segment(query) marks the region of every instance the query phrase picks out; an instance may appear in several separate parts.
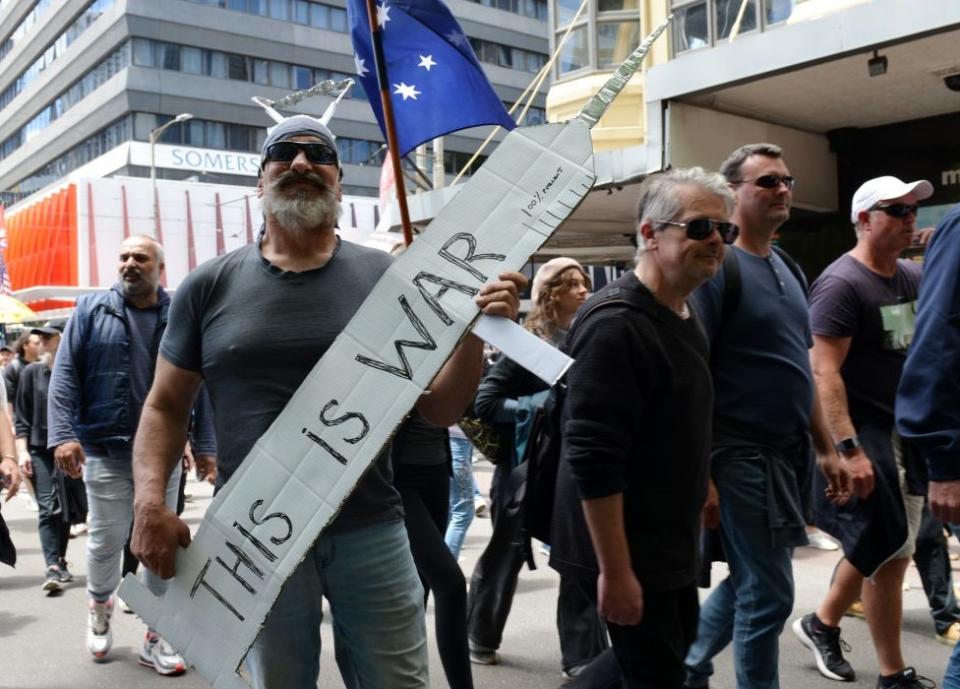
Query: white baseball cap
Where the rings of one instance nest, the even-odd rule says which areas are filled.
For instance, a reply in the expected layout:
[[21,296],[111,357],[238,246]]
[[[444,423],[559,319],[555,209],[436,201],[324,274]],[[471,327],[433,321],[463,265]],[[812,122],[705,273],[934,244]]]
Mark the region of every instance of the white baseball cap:
[[854,193],[851,210],[851,221],[857,223],[860,212],[869,211],[879,202],[894,200],[913,193],[917,200],[923,200],[932,196],[934,190],[932,184],[926,180],[919,180],[907,183],[894,176],[882,176],[865,181]]

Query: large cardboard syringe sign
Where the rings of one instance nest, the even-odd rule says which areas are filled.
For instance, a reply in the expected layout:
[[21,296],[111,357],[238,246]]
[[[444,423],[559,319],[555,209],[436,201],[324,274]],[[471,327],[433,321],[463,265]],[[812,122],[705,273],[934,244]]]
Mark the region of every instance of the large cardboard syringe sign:
[[[119,593],[141,618],[165,637],[217,689],[242,689],[249,685],[236,673],[285,582],[336,513],[479,314],[473,298],[483,284],[504,271],[518,270],[577,206],[594,183],[590,129],[605,105],[601,104],[570,122],[514,130],[430,225],[427,231],[389,268],[343,332],[337,338],[208,509],[189,548],[178,551],[176,574],[159,600],[128,575]],[[600,92],[607,103],[631,75],[661,26],[618,72],[619,86]]]
[[175,574],[162,600],[156,599],[131,576],[124,581],[119,595],[169,642],[217,688],[248,686],[236,672],[286,580],[348,496],[479,314],[473,299],[480,287],[503,271],[520,269],[589,191],[594,181],[588,125],[576,122],[515,130],[407,251],[394,262],[355,315],[210,506],[189,548],[178,552]]

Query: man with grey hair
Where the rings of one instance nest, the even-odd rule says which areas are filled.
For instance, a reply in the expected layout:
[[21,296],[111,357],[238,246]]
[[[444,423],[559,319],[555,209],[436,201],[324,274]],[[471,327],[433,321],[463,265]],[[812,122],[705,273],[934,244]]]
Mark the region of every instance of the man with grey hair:
[[809,355],[811,340],[806,299],[806,283],[801,271],[786,254],[772,245],[774,233],[788,219],[794,182],[779,147],[771,144],[751,144],[735,150],[720,168],[738,200],[732,220],[742,229],[720,272],[696,291],[695,301],[711,343],[711,365],[715,390],[711,463],[711,500],[719,500],[720,523],[719,538],[731,573],[703,603],[696,640],[686,657],[687,687],[706,687],[713,670],[712,658],[733,640],[737,689],[778,689],[778,637],[793,606],[792,547],[807,544],[799,487],[809,464],[808,432],[813,422],[814,442],[824,458],[832,449],[820,423],[814,397]]
[[[599,612],[606,619],[619,672],[626,688],[679,687],[685,676],[683,661],[696,632],[698,605],[696,581],[700,525],[704,506],[707,491],[712,401],[708,344],[698,317],[687,305],[689,295],[720,268],[725,246],[737,236],[737,227],[729,221],[735,200],[721,176],[694,167],[649,177],[642,185],[638,213],[638,244],[642,247],[636,268],[601,290],[581,308],[566,347],[575,361],[568,374],[566,398],[562,412],[563,446],[558,479],[551,565],[563,574],[580,580],[585,595],[595,598]],[[609,653],[590,665],[571,686],[599,686],[598,678],[611,668]]]
[[[145,408],[135,445],[137,495],[133,550],[147,567],[165,577],[173,576],[177,547],[190,543],[189,529],[163,501],[163,485],[183,446],[186,415],[202,379],[212,401],[218,449],[218,487],[229,481],[254,444],[278,416],[319,359],[347,325],[393,260],[388,254],[341,240],[336,231],[340,192],[337,150],[330,130],[313,117],[298,115],[285,120],[270,131],[263,146],[258,193],[262,196],[265,222],[257,241],[198,267],[178,288],[158,359],[156,378]],[[323,597],[329,600],[337,642],[336,657],[346,687],[372,689],[425,689],[428,685],[423,590],[412,559],[402,517],[400,497],[392,483],[389,454],[385,449],[288,579],[244,662],[257,688],[315,689],[318,676]],[[483,342],[468,334],[415,407],[432,424],[443,427],[455,422],[475,391],[481,371]],[[484,313],[515,318],[519,307],[518,287],[526,282],[518,273],[505,273],[482,288],[475,300]]]
[[812,651],[819,673],[833,680],[853,681],[856,675],[840,649],[840,621],[851,604],[861,598],[876,652],[880,675],[877,687],[907,689],[924,686],[905,662],[901,649],[902,585],[920,527],[926,491],[926,472],[921,457],[894,431],[896,392],[914,330],[914,319],[922,266],[899,255],[919,237],[916,226],[917,202],[933,195],[933,187],[926,179],[906,183],[895,177],[884,176],[865,181],[852,196],[851,217],[858,239],[855,247],[828,266],[811,286],[810,315],[814,343],[812,358],[815,383],[832,440],[852,480],[874,486],[869,501],[854,497],[840,506],[817,497],[817,524],[842,541],[845,557],[839,564],[827,593],[816,610],[796,620],[791,627],[802,643]]
[[[119,250],[118,281],[108,292],[81,296],[65,330],[51,376],[48,394],[48,443],[58,467],[69,476],[84,478],[89,508],[87,554],[87,589],[89,600],[87,647],[96,662],[105,660],[112,644],[111,619],[114,593],[120,582],[122,553],[130,531],[134,503],[132,442],[142,407],[152,381],[160,339],[166,325],[170,298],[159,283],[164,266],[162,246],[151,237],[139,235],[124,240]],[[180,674],[186,669],[182,658],[152,630],[148,630],[138,659],[164,676]],[[179,465],[160,488],[164,499],[175,508],[180,475]],[[166,587],[164,580],[150,572],[144,572],[144,582],[155,595],[162,596]]]

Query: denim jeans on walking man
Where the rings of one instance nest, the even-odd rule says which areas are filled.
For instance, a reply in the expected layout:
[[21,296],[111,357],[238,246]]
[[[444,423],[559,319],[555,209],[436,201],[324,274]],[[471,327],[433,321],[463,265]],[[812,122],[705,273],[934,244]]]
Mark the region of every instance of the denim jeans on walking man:
[[468,439],[451,436],[449,440],[452,458],[452,474],[450,484],[449,511],[449,519],[445,537],[445,541],[454,558],[458,558],[468,529],[475,517],[475,484],[472,471],[472,445]]
[[245,662],[257,689],[317,689],[321,644],[322,598],[327,597],[332,615],[335,658],[347,689],[425,689],[429,686],[423,589],[413,561],[403,521],[396,521],[332,533],[322,532],[310,551],[287,580]]
[[[65,558],[70,534],[70,526],[62,508],[55,512],[55,500],[57,479],[54,474],[55,466],[52,452],[32,447],[30,454],[36,482],[36,496],[39,510],[38,517],[38,533],[46,567],[57,565],[61,559]],[[59,500],[65,500],[62,495]]]
[[763,448],[740,447],[716,452],[712,460],[712,473],[719,492],[721,517],[721,540],[731,574],[714,590],[701,607],[697,638],[687,654],[688,687],[705,687],[713,670],[712,658],[733,641],[734,662],[738,689],[778,689],[779,636],[793,607],[794,593],[790,548],[773,546],[767,490],[767,452]]
[[[94,600],[105,603],[119,586],[124,545],[128,538],[133,517],[134,492],[132,466],[132,448],[128,445],[116,446],[83,447],[86,457],[84,475],[88,502],[87,591]],[[176,508],[181,469],[179,461],[168,480],[165,497],[166,505],[172,510]],[[143,582],[154,595],[162,598],[168,583],[144,567],[142,573]]]

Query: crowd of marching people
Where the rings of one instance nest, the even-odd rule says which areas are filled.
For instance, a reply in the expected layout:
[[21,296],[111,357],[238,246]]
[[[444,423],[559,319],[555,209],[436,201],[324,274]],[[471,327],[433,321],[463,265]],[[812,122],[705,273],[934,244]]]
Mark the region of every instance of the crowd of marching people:
[[[944,524],[960,521],[960,325],[957,321],[960,207],[949,212],[935,231],[916,228],[918,205],[933,194],[931,183],[884,176],[864,181],[849,203],[856,244],[812,281],[775,240],[789,216],[795,179],[778,145],[748,144],[731,153],[718,172],[681,168],[650,176],[638,187],[636,265],[594,293],[587,269],[571,257],[548,260],[534,274],[524,327],[575,360],[559,385],[551,386],[505,355],[490,361],[479,338],[468,334],[289,579],[244,662],[259,689],[311,689],[317,685],[323,597],[333,615],[337,662],[346,687],[390,689],[428,686],[425,606],[432,593],[442,671],[451,689],[473,689],[472,664],[496,665],[521,570],[532,558],[527,508],[534,481],[548,481],[552,501],[543,550],[559,576],[556,621],[563,679],[570,688],[697,689],[710,686],[716,656],[731,645],[737,689],[775,689],[780,686],[780,643],[803,643],[821,675],[841,682],[874,672],[879,689],[918,689],[932,684],[913,670],[900,643],[904,575],[912,558],[919,568],[939,641],[955,646],[960,629]],[[64,330],[56,322],[30,329],[3,357],[7,403],[0,419],[0,468],[9,496],[29,483],[38,505],[37,527],[45,566],[37,585],[53,596],[72,580],[71,526],[86,524],[86,646],[95,662],[110,656],[115,597],[122,573],[137,569],[153,594],[161,596],[191,533],[180,517],[189,468],[221,490],[391,264],[391,255],[341,240],[336,232],[342,175],[331,131],[312,117],[294,115],[271,130],[262,148],[259,187],[265,221],[257,242],[210,261],[189,274],[172,299],[161,286],[163,247],[151,236],[130,236],[119,247],[117,284],[107,292],[81,297]],[[793,550],[816,538],[836,549],[813,525],[840,542],[837,566],[816,610],[794,610]],[[472,518],[488,508],[472,476],[472,461],[496,460],[489,505],[493,532],[469,577],[457,561]],[[527,279],[516,272],[494,276],[474,298],[486,315],[517,319]],[[845,657],[842,622],[849,613],[866,617],[878,667],[854,669]],[[189,663],[153,629],[146,628],[138,662],[164,675],[182,675]],[[557,435],[554,473],[534,472],[532,458],[543,450],[551,415]],[[953,653],[942,686],[960,689],[960,652]],[[900,255],[915,243],[929,246],[924,266]],[[725,560],[729,575],[710,582],[711,561]],[[10,544],[0,539],[0,560],[8,562]],[[713,588],[701,602],[698,585]],[[796,639],[780,639],[787,625]]]

